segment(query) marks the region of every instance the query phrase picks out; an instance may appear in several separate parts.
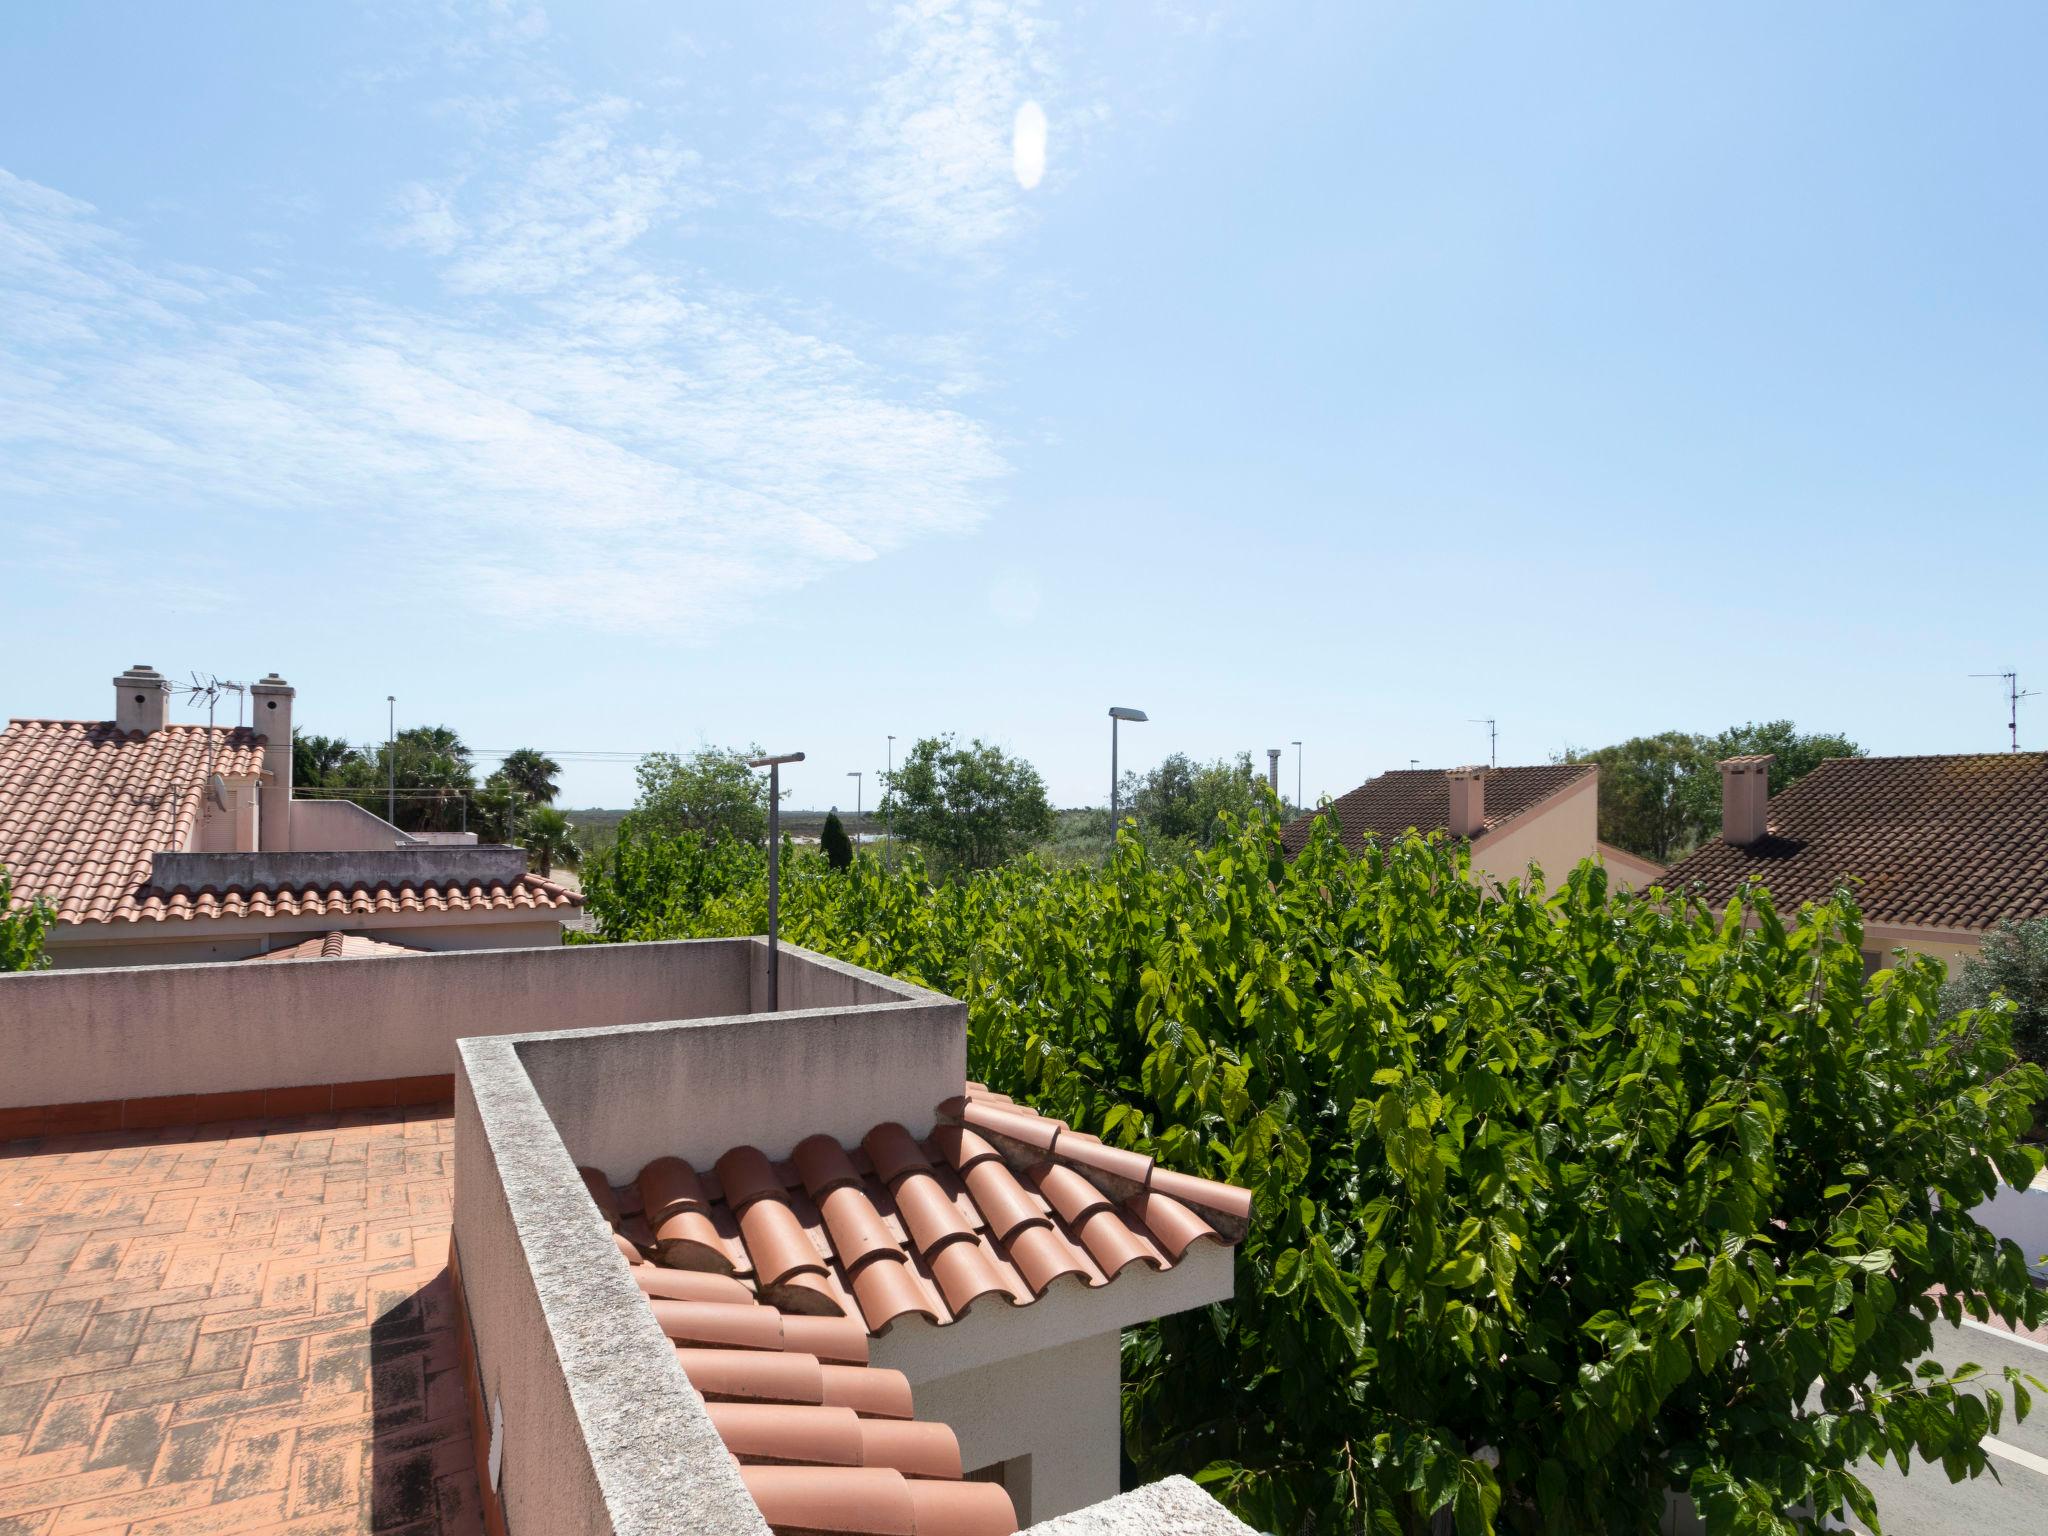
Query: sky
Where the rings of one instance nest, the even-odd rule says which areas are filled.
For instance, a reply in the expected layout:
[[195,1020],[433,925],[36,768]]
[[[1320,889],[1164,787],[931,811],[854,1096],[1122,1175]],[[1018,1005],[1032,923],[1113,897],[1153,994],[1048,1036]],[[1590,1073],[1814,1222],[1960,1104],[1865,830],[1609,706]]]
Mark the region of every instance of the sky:
[[[809,755],[784,778],[795,806],[874,802],[886,756],[925,734],[984,738],[1033,761],[1061,805],[1107,800],[1109,706],[1150,713],[1122,732],[1123,767],[1284,746],[1283,786],[1337,794],[1384,768],[1484,761],[1492,716],[1502,764],[1653,732],[1787,717],[1890,754],[2003,749],[2002,669],[2048,691],[2048,103],[2042,6],[1023,3],[1013,0],[818,5],[261,3],[11,6],[0,20],[0,585],[13,645],[0,714],[104,718],[123,667],[294,683],[300,728],[363,741],[401,724],[449,724],[481,750],[532,745],[563,756],[566,804],[629,804],[632,753],[748,744]],[[2021,744],[2048,747],[2048,696],[2021,705]]]

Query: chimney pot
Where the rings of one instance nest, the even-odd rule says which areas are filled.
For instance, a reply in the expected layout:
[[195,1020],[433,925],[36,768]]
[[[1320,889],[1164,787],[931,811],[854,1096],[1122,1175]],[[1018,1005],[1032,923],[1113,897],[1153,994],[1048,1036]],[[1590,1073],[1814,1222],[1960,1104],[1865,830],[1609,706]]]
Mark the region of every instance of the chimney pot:
[[1470,839],[1479,835],[1485,824],[1484,781],[1488,771],[1484,766],[1474,765],[1448,770],[1449,812],[1447,827],[1452,836]]
[[116,691],[114,724],[121,731],[152,733],[165,727],[168,723],[171,688],[170,681],[146,663],[138,663],[112,680]]
[[284,852],[291,847],[290,825],[293,778],[293,732],[292,709],[295,690],[274,670],[251,687],[253,729],[265,738],[264,767],[267,780],[260,793],[259,848],[265,852]]
[[1725,842],[1739,847],[1760,841],[1768,832],[1769,800],[1768,771],[1775,758],[1771,753],[1733,757],[1717,764],[1722,776],[1722,835]]

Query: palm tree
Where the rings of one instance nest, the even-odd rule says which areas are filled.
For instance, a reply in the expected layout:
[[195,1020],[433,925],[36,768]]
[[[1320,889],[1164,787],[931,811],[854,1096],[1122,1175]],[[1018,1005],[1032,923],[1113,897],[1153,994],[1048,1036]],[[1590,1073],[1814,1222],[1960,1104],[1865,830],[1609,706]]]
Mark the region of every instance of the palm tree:
[[522,839],[536,873],[546,876],[551,874],[555,863],[574,869],[580,861],[582,851],[575,839],[573,825],[561,810],[547,806],[537,806],[527,814],[522,827]]
[[499,771],[513,788],[521,792],[535,806],[551,805],[559,791],[558,777],[562,766],[536,749],[522,748],[509,753],[504,760]]
[[293,776],[296,784],[306,787],[319,787],[327,785],[335,774],[356,755],[356,750],[345,739],[295,732],[293,736]]

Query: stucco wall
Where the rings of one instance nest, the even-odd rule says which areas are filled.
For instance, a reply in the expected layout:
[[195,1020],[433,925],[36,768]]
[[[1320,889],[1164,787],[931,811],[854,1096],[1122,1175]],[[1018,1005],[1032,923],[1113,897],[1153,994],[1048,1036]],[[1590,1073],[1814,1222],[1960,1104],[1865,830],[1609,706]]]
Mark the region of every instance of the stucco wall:
[[[466,914],[409,914],[371,927],[327,918],[262,921],[76,925],[53,934],[46,945],[55,969],[187,965],[239,960],[337,928],[423,951],[444,952],[559,946],[565,923],[553,916],[536,922],[530,912]],[[128,936],[128,941],[107,942],[108,934]]]
[[0,1105],[42,1105],[443,1074],[454,1071],[457,1038],[727,1014],[747,1008],[753,940],[713,940],[635,945],[580,946],[254,965],[206,965],[36,972],[0,977]]
[[1041,1352],[1005,1360],[999,1367],[974,1369],[915,1383],[917,1415],[949,1424],[959,1441],[964,1469],[1030,1458],[1004,1479],[1021,1525],[1048,1519],[1115,1496],[1120,1486],[1120,1334],[1112,1330]]
[[373,851],[408,845],[413,839],[361,806],[346,800],[291,800],[289,847],[294,850]]
[[1547,885],[1556,887],[1581,860],[1594,856],[1597,843],[1597,773],[1586,776],[1559,796],[1474,844],[1473,871],[1501,881],[1526,878],[1531,862],[1541,866]]

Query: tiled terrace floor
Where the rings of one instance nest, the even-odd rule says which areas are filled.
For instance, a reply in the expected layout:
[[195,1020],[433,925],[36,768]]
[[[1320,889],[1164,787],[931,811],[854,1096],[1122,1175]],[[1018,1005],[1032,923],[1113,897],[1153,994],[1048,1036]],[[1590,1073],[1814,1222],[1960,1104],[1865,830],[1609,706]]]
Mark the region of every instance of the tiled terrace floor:
[[411,1536],[476,1536],[482,1529],[447,1274],[453,1124],[444,1106],[0,1143],[0,1536],[213,1536],[233,1532],[388,1532]]

